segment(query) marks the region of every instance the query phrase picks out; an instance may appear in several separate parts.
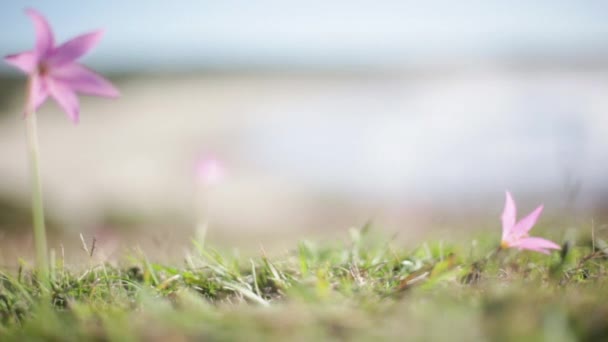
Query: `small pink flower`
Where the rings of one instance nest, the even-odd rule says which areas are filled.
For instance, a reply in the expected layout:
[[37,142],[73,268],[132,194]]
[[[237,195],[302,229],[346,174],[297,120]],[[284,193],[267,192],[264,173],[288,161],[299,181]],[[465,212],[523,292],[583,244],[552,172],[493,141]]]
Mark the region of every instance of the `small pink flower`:
[[506,195],[506,202],[502,217],[502,233],[501,248],[517,248],[521,250],[527,249],[528,250],[540,252],[545,254],[549,254],[551,249],[560,250],[560,246],[553,242],[539,237],[529,237],[528,233],[537,221],[543,209],[542,205],[538,207],[530,214],[516,223],[516,205],[511,195],[507,190]]
[[219,160],[214,157],[210,156],[204,156],[199,159],[196,165],[196,175],[197,179],[200,184],[208,186],[216,184],[220,182],[224,177],[225,172],[222,164]]
[[101,76],[75,61],[84,55],[95,46],[102,36],[103,31],[96,31],[78,36],[56,47],[52,30],[44,16],[32,9],[27,9],[26,14],[33,20],[36,36],[36,42],[33,50],[17,54],[6,56],[4,61],[29,75],[29,92],[26,114],[38,109],[45,101],[49,95],[56,101],[67,114],[73,122],[77,123],[79,119],[79,101],[75,93],[79,93],[106,97],[116,97],[120,94],[112,84]]

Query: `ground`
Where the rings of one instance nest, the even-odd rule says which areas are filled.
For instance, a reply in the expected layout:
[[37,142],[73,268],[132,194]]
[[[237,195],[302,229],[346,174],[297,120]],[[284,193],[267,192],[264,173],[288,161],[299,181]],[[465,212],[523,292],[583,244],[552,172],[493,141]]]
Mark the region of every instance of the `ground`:
[[38,278],[29,265],[24,265],[16,272],[2,274],[0,292],[0,337],[3,341],[18,340],[180,341],[191,340],[288,340],[300,341],[323,340],[530,340],[566,341],[577,340],[600,340],[608,338],[607,244],[599,237],[577,236],[565,241],[562,250],[551,255],[515,250],[497,250],[496,235],[477,236],[473,243],[455,244],[428,242],[415,249],[406,249],[397,242],[380,237],[372,228],[352,229],[344,240],[324,243],[304,241],[285,254],[268,257],[262,252],[255,258],[217,252],[208,246],[195,245],[182,264],[168,265],[152,263],[141,253],[134,252],[118,264],[92,264],[82,269],[71,268],[55,259],[49,283]]

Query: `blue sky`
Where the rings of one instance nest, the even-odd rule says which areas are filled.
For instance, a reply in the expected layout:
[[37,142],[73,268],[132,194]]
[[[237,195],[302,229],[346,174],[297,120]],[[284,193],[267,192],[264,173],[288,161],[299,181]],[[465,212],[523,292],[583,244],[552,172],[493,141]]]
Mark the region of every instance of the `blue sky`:
[[590,1],[497,1],[407,1],[385,0],[350,1],[340,0],[277,1],[135,0],[125,1],[113,0],[93,1],[71,0],[11,0],[0,3],[0,55],[31,48],[33,40],[33,30],[27,17],[23,15],[23,8],[31,6],[46,14],[60,41],[90,29],[106,28],[106,35],[97,50],[88,60],[93,66],[104,69],[185,69],[196,67],[302,66],[307,67],[374,66],[410,64],[434,62],[448,62],[452,59],[489,58],[532,55],[570,57],[608,52],[608,2],[600,0]]

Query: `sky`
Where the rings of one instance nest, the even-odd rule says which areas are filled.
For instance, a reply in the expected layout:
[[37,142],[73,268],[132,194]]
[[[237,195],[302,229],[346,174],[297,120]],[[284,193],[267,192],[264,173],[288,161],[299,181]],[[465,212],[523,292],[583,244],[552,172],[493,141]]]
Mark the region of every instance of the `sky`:
[[434,63],[445,63],[451,60],[517,57],[551,56],[574,58],[608,52],[608,2],[600,0],[580,1],[547,0],[535,1],[462,1],[332,0],[286,1],[134,0],[128,1],[114,0],[92,1],[70,0],[3,0],[0,5],[0,55],[30,49],[33,43],[33,30],[28,18],[23,13],[24,8],[33,7],[45,13],[54,28],[59,41],[91,29],[104,28],[107,33],[94,55],[89,58],[89,64],[100,69],[187,69],[201,67],[356,67]]

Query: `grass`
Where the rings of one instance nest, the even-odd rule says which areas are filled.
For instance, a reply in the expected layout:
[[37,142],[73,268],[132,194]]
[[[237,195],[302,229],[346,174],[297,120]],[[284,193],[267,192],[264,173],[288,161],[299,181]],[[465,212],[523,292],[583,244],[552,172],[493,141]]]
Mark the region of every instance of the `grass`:
[[270,258],[263,254],[253,259],[225,255],[196,245],[181,265],[164,265],[150,262],[141,253],[126,259],[119,265],[95,264],[80,270],[67,267],[58,259],[51,269],[52,286],[44,287],[38,282],[34,273],[24,265],[14,275],[4,271],[0,276],[0,340],[123,341],[245,340],[250,341],[285,340],[302,341],[321,340],[510,340],[537,341],[604,340],[608,338],[607,244],[600,238],[576,238],[566,243],[563,251],[549,256],[531,252],[501,251],[492,255],[496,237],[467,245],[427,243],[416,249],[407,250],[377,236],[367,228],[351,231],[348,239],[331,243],[302,242],[289,253]]

